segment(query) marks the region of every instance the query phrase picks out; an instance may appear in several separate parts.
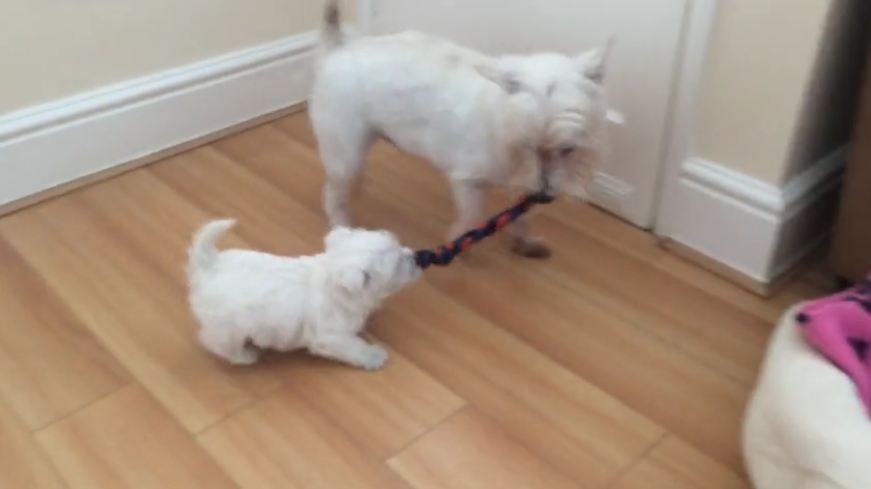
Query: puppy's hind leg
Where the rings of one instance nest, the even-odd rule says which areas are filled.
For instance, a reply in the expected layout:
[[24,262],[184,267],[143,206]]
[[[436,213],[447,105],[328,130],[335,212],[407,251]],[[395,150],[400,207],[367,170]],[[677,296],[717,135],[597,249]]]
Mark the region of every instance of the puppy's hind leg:
[[356,177],[340,176],[328,174],[323,192],[324,208],[331,228],[342,226],[351,226],[353,222],[348,209],[348,204],[350,200],[351,196],[354,192],[357,180]]
[[350,365],[368,370],[376,370],[382,368],[388,359],[389,355],[385,349],[377,345],[373,345],[356,336],[344,335],[330,335],[315,340],[308,348],[312,354],[339,361]]
[[204,347],[212,353],[225,359],[235,365],[250,365],[255,363],[259,357],[259,350],[248,343],[248,339],[243,335],[229,328],[202,328],[199,333],[199,338]]

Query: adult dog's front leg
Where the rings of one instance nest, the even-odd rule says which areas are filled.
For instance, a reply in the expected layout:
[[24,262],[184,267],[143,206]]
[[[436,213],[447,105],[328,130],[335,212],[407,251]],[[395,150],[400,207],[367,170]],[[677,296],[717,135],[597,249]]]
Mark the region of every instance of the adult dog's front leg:
[[532,234],[531,227],[530,218],[524,215],[518,218],[513,225],[508,228],[511,235],[511,247],[513,252],[524,257],[542,259],[550,257],[552,253],[549,245],[543,239],[536,237]]
[[484,185],[476,181],[462,180],[457,180],[452,182],[452,188],[457,216],[449,231],[448,240],[452,240],[456,238],[478,224],[482,218],[483,208],[486,198],[486,189]]

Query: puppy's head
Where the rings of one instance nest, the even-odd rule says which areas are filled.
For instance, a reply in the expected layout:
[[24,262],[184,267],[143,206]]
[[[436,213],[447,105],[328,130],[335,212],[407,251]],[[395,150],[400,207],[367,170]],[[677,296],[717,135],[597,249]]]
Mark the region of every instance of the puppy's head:
[[551,53],[526,56],[513,56],[501,58],[493,67],[478,69],[481,74],[497,84],[510,94],[531,96],[536,100],[534,112],[528,108],[522,116],[529,121],[523,128],[524,145],[531,153],[538,169],[527,168],[527,180],[534,178],[539,181],[525,181],[524,186],[544,188],[554,195],[562,192],[581,197],[585,195],[584,188],[592,181],[595,171],[601,164],[608,111],[604,87],[606,64],[611,44],[610,40],[605,47],[589,51],[574,57]]
[[381,300],[419,277],[421,272],[415,261],[414,253],[411,249],[402,246],[392,233],[385,231],[373,231],[340,227],[331,231],[325,238],[328,277],[331,284],[350,295],[364,297],[370,300]]

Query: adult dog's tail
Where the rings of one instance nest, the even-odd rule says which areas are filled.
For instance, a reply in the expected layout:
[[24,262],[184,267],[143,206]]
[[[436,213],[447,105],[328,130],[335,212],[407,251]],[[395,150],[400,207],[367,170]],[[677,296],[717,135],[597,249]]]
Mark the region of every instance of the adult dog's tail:
[[211,221],[203,226],[195,235],[191,246],[189,250],[188,276],[192,282],[196,276],[213,267],[217,259],[219,253],[215,245],[216,240],[224,233],[235,225],[237,221],[230,219]]
[[321,41],[324,47],[328,50],[332,49],[344,43],[344,35],[341,29],[341,15],[338,0],[327,0],[324,11],[324,16],[321,34]]

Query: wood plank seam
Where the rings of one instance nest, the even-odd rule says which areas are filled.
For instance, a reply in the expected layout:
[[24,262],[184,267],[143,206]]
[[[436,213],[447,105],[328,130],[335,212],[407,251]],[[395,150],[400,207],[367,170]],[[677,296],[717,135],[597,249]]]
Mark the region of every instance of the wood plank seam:
[[51,420],[39,426],[29,430],[32,436],[55,425],[62,422],[75,415],[89,408],[94,404],[103,400],[111,396],[121,390],[129,387],[135,384],[141,384],[136,380],[120,385],[116,388],[81,406],[65,414]]
[[605,484],[604,489],[610,489],[620,483],[626,475],[632,472],[632,470],[642,463],[659,447],[670,437],[680,438],[675,435],[667,431],[665,431],[662,435],[634,460],[618,471],[614,476],[611,481]]
[[286,387],[283,381],[278,385],[262,395],[257,395],[256,393],[252,393],[252,399],[229,411],[214,421],[197,430],[191,431],[187,429],[188,433],[196,439],[197,438],[204,433],[217,426],[229,418],[245,410],[254,406],[261,401],[265,399],[275,392],[282,388]]
[[[536,454],[536,451],[522,440],[519,439],[503,428],[499,422],[483,410],[470,403],[463,408],[458,410],[427,432],[428,435],[455,417],[462,415],[464,412],[474,410],[479,415],[499,426],[501,435],[506,439],[515,444],[526,449],[531,453]],[[401,451],[385,460],[384,462],[391,471],[402,477],[389,463],[400,456],[417,442],[421,440],[426,435],[421,435],[412,442],[406,445]],[[539,461],[545,466],[556,473],[565,477],[571,479],[571,475],[566,473],[557,466],[550,460],[544,457],[540,457]],[[649,451],[644,452],[649,454]]]
[[[411,439],[401,447],[394,452],[384,457],[382,461],[386,462],[394,458],[402,453],[421,439],[426,436],[466,410],[474,406],[464,399],[463,398],[464,404],[432,426],[417,435]],[[417,365],[416,368],[420,368]]]
[[60,472],[42,446],[37,441],[35,437],[36,430],[28,430],[20,415],[13,409],[9,406],[7,402],[0,398],[0,410],[4,410],[11,415],[18,424],[22,431],[26,433],[28,438],[33,446],[48,466],[54,475],[57,481],[65,487],[69,489],[67,481],[62,477]]

